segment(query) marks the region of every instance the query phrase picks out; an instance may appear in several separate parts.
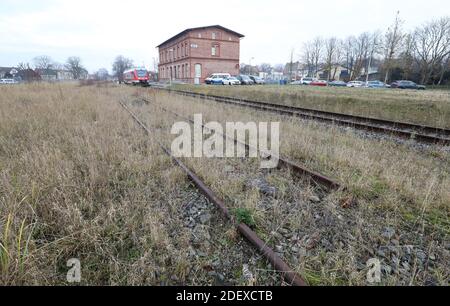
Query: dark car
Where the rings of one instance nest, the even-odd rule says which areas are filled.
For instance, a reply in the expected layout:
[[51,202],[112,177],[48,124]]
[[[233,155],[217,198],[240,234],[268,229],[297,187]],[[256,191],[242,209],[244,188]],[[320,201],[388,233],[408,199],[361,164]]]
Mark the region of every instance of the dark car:
[[333,81],[328,83],[329,86],[338,87],[346,87],[347,85],[347,83],[343,81]]
[[406,89],[425,90],[426,88],[425,86],[421,85],[419,85],[411,81],[405,80],[399,80],[401,81],[397,81],[391,84],[391,88]]
[[245,75],[241,75],[237,76],[238,79],[241,83],[241,85],[253,85],[254,83],[254,82],[249,76]]
[[254,83],[254,84],[259,85],[264,85],[265,83],[265,81],[261,78],[257,76],[250,76],[250,77]]

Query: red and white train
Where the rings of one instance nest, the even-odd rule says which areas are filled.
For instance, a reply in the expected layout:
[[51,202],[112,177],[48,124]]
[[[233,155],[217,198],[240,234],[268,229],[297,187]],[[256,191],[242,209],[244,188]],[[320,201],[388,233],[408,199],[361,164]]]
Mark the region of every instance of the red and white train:
[[148,85],[148,84],[150,80],[150,75],[148,71],[144,68],[135,68],[128,70],[123,73],[123,80],[125,84],[138,85]]

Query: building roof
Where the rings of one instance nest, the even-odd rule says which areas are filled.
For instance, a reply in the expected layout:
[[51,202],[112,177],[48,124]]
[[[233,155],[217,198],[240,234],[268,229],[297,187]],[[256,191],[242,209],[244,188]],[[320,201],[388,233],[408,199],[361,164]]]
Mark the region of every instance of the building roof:
[[169,39],[165,41],[156,47],[158,48],[165,44],[182,36],[188,33],[189,32],[196,30],[200,30],[212,28],[217,28],[225,31],[235,35],[241,38],[245,37],[245,36],[241,34],[226,28],[219,25],[213,25],[211,26],[207,26],[194,28],[190,28],[183,31]]

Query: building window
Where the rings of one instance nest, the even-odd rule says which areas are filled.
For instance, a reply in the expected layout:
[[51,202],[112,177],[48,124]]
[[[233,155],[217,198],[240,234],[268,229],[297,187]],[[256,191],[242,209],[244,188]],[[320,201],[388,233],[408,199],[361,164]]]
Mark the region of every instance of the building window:
[[213,46],[212,44],[211,55],[214,56],[220,56],[220,46],[218,44],[214,44]]
[[216,38],[216,33],[214,32],[212,32],[212,39],[215,40]]
[[198,33],[198,38],[202,38],[202,34],[200,33]]

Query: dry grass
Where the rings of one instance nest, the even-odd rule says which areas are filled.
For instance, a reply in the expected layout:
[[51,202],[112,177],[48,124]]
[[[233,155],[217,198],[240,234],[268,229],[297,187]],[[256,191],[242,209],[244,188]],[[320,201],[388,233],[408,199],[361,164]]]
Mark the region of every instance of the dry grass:
[[388,89],[337,88],[323,88],[308,86],[220,86],[199,86],[179,85],[174,88],[212,94],[244,98],[322,110],[400,121],[450,128],[450,90],[407,91]]
[[[293,183],[289,177],[278,172],[265,174],[268,181],[282,191],[280,198],[269,200],[270,205],[266,205],[267,200],[252,189],[246,188],[246,181],[258,176],[258,161],[187,159],[187,163],[220,195],[225,198],[230,207],[246,207],[256,216],[259,233],[275,246],[279,240],[273,238],[281,228],[304,237],[318,233],[333,244],[333,251],[321,248],[316,249],[305,258],[290,258],[293,263],[300,261],[298,268],[300,273],[310,275],[311,282],[319,284],[365,284],[365,270],[361,268],[367,259],[375,255],[377,248],[393,242],[380,237],[386,227],[395,228],[398,246],[392,246],[397,248],[412,245],[431,254],[439,253],[439,264],[432,267],[418,268],[412,275],[394,274],[384,279],[385,284],[427,284],[431,280],[444,285],[449,274],[447,243],[450,230],[450,155],[439,147],[433,147],[421,152],[406,145],[398,145],[388,141],[364,139],[357,137],[350,131],[327,127],[311,122],[305,122],[240,108],[173,95],[160,94],[149,94],[154,101],[187,116],[202,112],[205,121],[216,121],[224,123],[228,121],[282,121],[282,154],[313,169],[336,178],[345,185],[358,200],[358,206],[344,210],[340,205],[347,195],[339,192],[326,195],[320,205],[311,204],[307,199],[312,195],[321,193],[302,182]],[[172,122],[179,120],[153,106],[134,109],[152,125],[168,135]],[[168,145],[174,136],[166,140]]]
[[117,101],[122,95],[129,96],[133,91],[110,88],[59,86],[39,84],[25,86],[0,88],[0,285],[21,284],[66,284],[66,261],[70,258],[80,258],[82,266],[82,284],[162,284],[174,275],[182,282],[196,284],[187,278],[189,268],[187,255],[188,235],[181,230],[178,208],[182,200],[179,189],[187,188],[186,178],[159,150],[151,140],[138,131],[128,115],[118,106]]
[[[80,258],[83,266],[82,284],[168,284],[173,276],[181,284],[206,284],[201,275],[202,261],[194,262],[188,257],[189,235],[183,228],[179,208],[183,202],[183,190],[189,188],[185,176],[161,153],[153,138],[170,144],[168,129],[176,119],[152,106],[140,104],[137,95],[152,92],[125,87],[59,86],[40,84],[0,88],[0,284],[65,284],[66,262],[70,257]],[[281,171],[263,172],[258,170],[259,160],[223,159],[185,159],[189,164],[231,208],[246,208],[254,218],[257,232],[273,247],[286,242],[285,250],[295,245],[301,252],[284,252],[284,258],[313,284],[365,284],[365,261],[374,256],[379,246],[392,243],[379,235],[388,226],[394,228],[399,245],[412,245],[436,256],[436,262],[424,266],[412,265],[408,275],[397,271],[383,278],[383,284],[425,284],[431,280],[435,283],[446,284],[449,276],[447,247],[449,230],[450,201],[449,154],[436,148],[420,153],[406,146],[356,137],[352,132],[230,106],[224,106],[182,97],[151,93],[152,99],[186,115],[202,113],[206,121],[282,121],[282,154],[338,179],[358,198],[359,205],[345,210],[339,202],[348,195],[340,192],[326,194],[302,180],[292,180],[290,175]],[[120,100],[126,101],[149,126],[159,129],[152,137],[143,136],[129,117],[116,103]],[[280,192],[276,198],[266,197],[248,186],[248,180],[263,177]],[[254,274],[259,275],[258,284],[271,284],[264,276],[264,264]],[[234,232],[224,229],[222,239],[234,241]],[[321,203],[310,202],[313,195],[321,197]],[[321,242],[310,248],[316,236]],[[224,248],[230,249],[233,244],[226,242]]]

